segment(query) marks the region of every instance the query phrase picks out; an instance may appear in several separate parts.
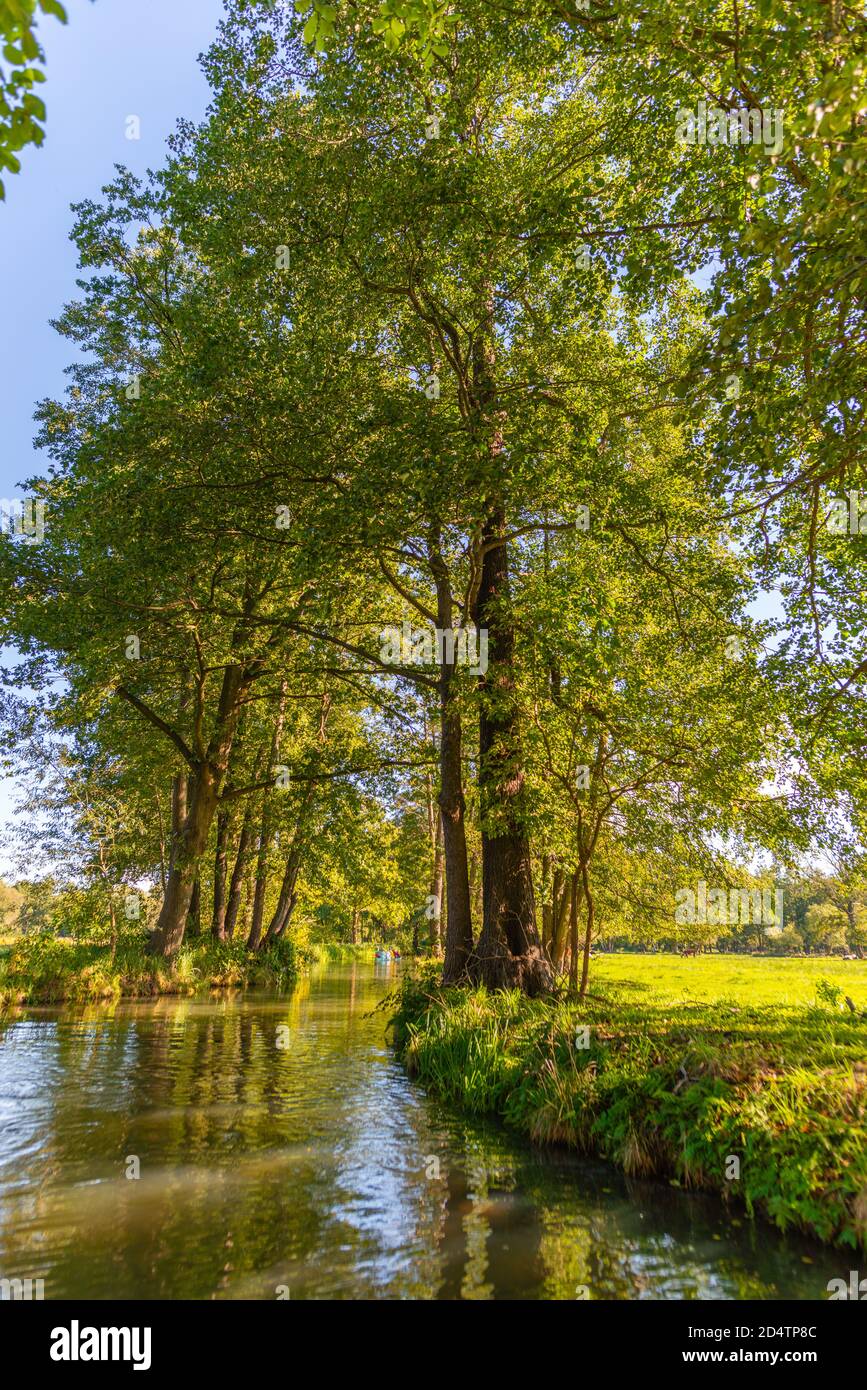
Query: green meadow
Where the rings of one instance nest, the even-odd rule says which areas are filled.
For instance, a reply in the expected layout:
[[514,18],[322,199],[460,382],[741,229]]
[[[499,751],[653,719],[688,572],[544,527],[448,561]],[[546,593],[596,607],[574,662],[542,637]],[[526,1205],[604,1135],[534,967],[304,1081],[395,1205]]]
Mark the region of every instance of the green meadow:
[[860,1008],[867,1008],[867,961],[822,957],[807,958],[765,957],[714,954],[687,958],[673,954],[634,955],[622,953],[595,957],[592,979],[621,987],[631,993],[652,994],[665,1001],[698,1001],[731,1000],[757,1006],[768,1004],[806,1005],[814,1003],[817,985],[824,979],[840,988]]

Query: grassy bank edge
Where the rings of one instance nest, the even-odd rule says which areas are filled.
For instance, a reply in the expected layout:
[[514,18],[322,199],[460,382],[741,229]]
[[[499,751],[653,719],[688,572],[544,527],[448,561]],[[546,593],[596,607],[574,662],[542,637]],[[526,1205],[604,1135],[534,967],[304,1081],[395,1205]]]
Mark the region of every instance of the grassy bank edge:
[[146,955],[143,942],[121,943],[113,953],[109,945],[78,943],[49,936],[30,936],[0,948],[0,1014],[22,1007],[70,1003],[112,1002],[121,999],[145,999],[168,995],[189,996],[213,990],[258,988],[280,993],[291,989],[302,972],[315,964],[373,960],[375,946],[338,943],[298,943],[291,939],[282,939],[259,951],[249,952],[242,941],[215,943],[209,936],[186,942],[171,963]]
[[[825,1242],[867,1251],[867,1033],[864,1019],[814,1007],[766,1006],[751,1009],[734,1001],[672,1004],[607,990],[584,1003],[529,1000],[515,993],[491,996],[482,990],[443,989],[429,970],[404,977],[392,1017],[394,1043],[410,1074],[446,1101],[477,1114],[494,1114],[538,1143],[560,1144],[611,1162],[630,1175],[664,1180],[681,1187],[714,1192],[785,1229],[798,1229]],[[731,1179],[733,1157],[738,1160],[739,1176]]]
[[108,1002],[120,999],[146,999],[166,995],[190,996],[207,990],[259,987],[278,991],[290,988],[312,958],[309,952],[297,949],[291,941],[280,941],[260,952],[248,952],[241,942],[214,943],[210,938],[186,944],[170,962],[147,955],[143,943],[121,943],[113,952],[110,946],[70,942],[51,937],[28,937],[4,954],[0,963],[0,1013],[21,1006]]
[[22,1007],[70,1003],[112,1002],[121,999],[147,999],[167,995],[189,996],[213,990],[259,988],[279,993],[291,989],[302,972],[315,964],[373,960],[375,946],[338,943],[300,943],[284,938],[257,952],[248,951],[243,941],[215,942],[210,936],[187,941],[171,962],[147,955],[142,941],[120,943],[114,951],[106,944],[80,943],[47,935],[20,938],[13,944],[0,947],[0,1014]]

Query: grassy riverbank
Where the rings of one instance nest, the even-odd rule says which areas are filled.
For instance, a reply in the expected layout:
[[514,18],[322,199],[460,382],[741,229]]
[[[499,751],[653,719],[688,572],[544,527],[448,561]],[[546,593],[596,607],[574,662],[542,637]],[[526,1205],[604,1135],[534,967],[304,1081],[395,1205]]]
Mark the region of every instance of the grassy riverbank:
[[262,952],[249,953],[242,942],[214,943],[210,937],[186,944],[170,963],[146,954],[143,942],[121,943],[114,952],[109,946],[75,943],[48,936],[28,936],[0,954],[0,1009],[26,1004],[50,1004],[64,1001],[89,1002],[127,997],[145,998],[168,994],[190,995],[207,989],[258,987],[284,990],[294,982],[305,956],[289,941],[279,941]]
[[374,961],[376,947],[370,943],[361,944],[335,943],[327,943],[313,943],[308,949],[313,958],[318,962],[343,963],[355,961]]
[[[826,1241],[867,1248],[867,1018],[850,1013],[834,983],[821,984],[813,1005],[753,1004],[746,997],[680,1002],[651,991],[641,979],[593,982],[594,997],[583,1004],[528,1000],[519,995],[440,989],[427,969],[404,981],[394,1024],[396,1044],[411,1073],[444,1098],[477,1113],[495,1113],[539,1142],[561,1143],[612,1161],[629,1174],[666,1179],[675,1185],[715,1191],[783,1227],[797,1227]],[[700,961],[680,962],[685,974]]]

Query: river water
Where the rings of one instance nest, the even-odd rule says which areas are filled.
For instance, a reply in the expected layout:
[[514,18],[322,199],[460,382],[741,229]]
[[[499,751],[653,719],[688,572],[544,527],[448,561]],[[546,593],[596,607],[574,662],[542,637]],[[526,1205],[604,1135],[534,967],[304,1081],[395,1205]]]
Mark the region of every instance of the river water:
[[317,967],[287,998],[248,995],[124,1004],[81,1011],[31,1010],[0,1027],[0,1277],[43,1279],[45,1299],[580,1298],[646,1299],[825,1298],[828,1279],[848,1276],[849,1256],[748,1221],[710,1197],[686,1194],[665,1184],[629,1181],[609,1166],[534,1146],[496,1124],[451,1112],[410,1081],[386,1044],[386,1012],[371,1012],[393,985],[396,967],[359,963]]

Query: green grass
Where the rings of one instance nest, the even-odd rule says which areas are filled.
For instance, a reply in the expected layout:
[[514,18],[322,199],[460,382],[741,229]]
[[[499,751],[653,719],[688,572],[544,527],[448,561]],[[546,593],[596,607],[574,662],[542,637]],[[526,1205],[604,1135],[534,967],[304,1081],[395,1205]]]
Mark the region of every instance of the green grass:
[[170,963],[145,954],[143,941],[122,942],[113,955],[108,945],[94,945],[59,940],[48,935],[23,937],[0,961],[0,1010],[18,1005],[115,1000],[124,997],[146,998],[164,994],[193,994],[206,989],[257,986],[275,989],[285,989],[298,978],[299,954],[290,941],[280,941],[261,952],[249,953],[241,941],[216,944],[209,938],[185,944]]
[[311,957],[318,962],[331,962],[336,963],[357,960],[373,960],[376,948],[373,944],[369,943],[355,945],[347,943],[330,943],[313,943],[308,947]]
[[753,1005],[770,1004],[806,1005],[814,1002],[816,983],[824,978],[841,987],[859,1008],[867,1008],[867,961],[849,961],[837,958],[798,958],[709,955],[687,958],[671,954],[648,955],[604,954],[594,958],[591,968],[591,990],[599,982],[653,993],[661,999],[673,1001],[728,999]]
[[[613,1162],[629,1173],[716,1192],[783,1227],[797,1227],[826,1241],[867,1248],[867,1017],[842,1011],[827,960],[818,999],[812,966],[800,985],[787,967],[806,963],[755,959],[736,963],[677,959],[684,980],[702,984],[708,997],[676,1000],[675,958],[630,958],[606,960],[590,979],[594,997],[584,1002],[529,1000],[516,993],[490,995],[484,991],[442,990],[429,969],[404,980],[394,1023],[396,1044],[411,1073],[446,1099],[477,1113],[495,1113],[539,1142],[562,1143]],[[813,984],[813,1003],[754,1003],[750,993],[807,999]],[[854,994],[850,975],[859,965],[840,961],[844,992]],[[711,980],[723,981],[727,998],[710,998]],[[612,977],[628,968],[630,982],[612,983]]]

